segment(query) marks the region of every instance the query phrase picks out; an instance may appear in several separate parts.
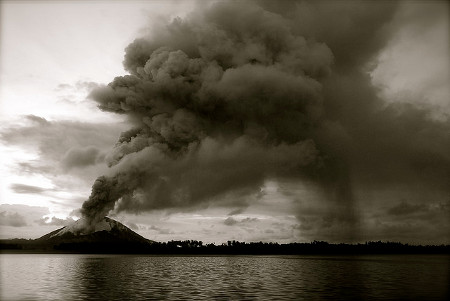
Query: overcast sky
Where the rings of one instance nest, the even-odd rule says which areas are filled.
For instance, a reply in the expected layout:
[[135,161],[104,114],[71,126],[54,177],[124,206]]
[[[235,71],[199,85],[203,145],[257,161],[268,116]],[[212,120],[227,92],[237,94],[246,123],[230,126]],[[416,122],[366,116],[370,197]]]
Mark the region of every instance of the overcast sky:
[[80,207],[91,196],[91,205],[97,200],[92,186],[100,176],[106,175],[104,185],[115,198],[111,204],[95,203],[95,208],[122,222],[145,237],[155,240],[193,239],[216,243],[230,240],[291,242],[316,240],[341,241],[390,240],[412,243],[450,243],[450,155],[449,28],[448,3],[444,1],[369,2],[285,2],[279,6],[270,1],[209,4],[186,1],[1,1],[0,64],[0,178],[0,238],[37,238],[81,216]]

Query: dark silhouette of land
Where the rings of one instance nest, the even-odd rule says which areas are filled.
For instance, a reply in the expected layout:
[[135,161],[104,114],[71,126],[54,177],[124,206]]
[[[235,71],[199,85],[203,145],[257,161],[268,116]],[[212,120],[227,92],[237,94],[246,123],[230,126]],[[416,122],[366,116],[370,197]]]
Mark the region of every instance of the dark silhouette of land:
[[450,254],[450,245],[412,245],[395,242],[368,242],[361,244],[348,244],[344,243],[334,244],[321,241],[314,241],[310,243],[296,243],[282,244],[270,242],[249,242],[229,241],[223,244],[216,245],[212,243],[206,245],[201,241],[192,240],[161,242],[150,241],[146,242],[125,242],[102,239],[98,241],[89,241],[63,242],[52,244],[42,243],[42,241],[21,239],[13,239],[9,240],[0,240],[0,252],[5,253],[95,253],[118,254],[163,254],[196,255],[299,255],[303,254],[316,255],[326,255],[391,254]]
[[403,244],[399,242],[370,242],[355,244],[340,243],[334,244],[321,241],[315,241],[308,243],[295,243],[281,244],[274,242],[247,242],[231,241],[217,245],[211,243],[205,244],[201,241],[193,240],[158,242],[147,239],[115,220],[106,217],[101,221],[102,229],[86,234],[79,234],[74,226],[77,222],[51,232],[37,239],[18,239],[0,240],[0,252],[7,253],[95,253],[118,254],[170,254],[215,255],[266,255],[331,254],[450,254],[450,245],[425,245],[427,246]]

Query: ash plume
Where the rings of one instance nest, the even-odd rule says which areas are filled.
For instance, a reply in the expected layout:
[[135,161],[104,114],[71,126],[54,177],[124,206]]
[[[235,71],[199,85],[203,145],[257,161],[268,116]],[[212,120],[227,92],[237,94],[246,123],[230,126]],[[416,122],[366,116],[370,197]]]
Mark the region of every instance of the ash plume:
[[[403,163],[397,160],[403,154],[420,161],[414,154],[419,150],[436,154],[444,173],[448,172],[449,159],[439,148],[418,144],[408,148],[405,134],[420,137],[409,122],[417,122],[437,135],[436,139],[445,137],[443,130],[447,127],[428,120],[420,109],[384,106],[363,67],[384,45],[389,36],[389,24],[398,3],[303,1],[267,1],[243,2],[218,2],[196,10],[184,19],[176,18],[171,23],[162,25],[150,35],[137,39],[126,48],[124,66],[130,75],[117,77],[109,84],[96,89],[90,94],[101,110],[126,115],[133,127],[122,134],[108,158],[110,172],[95,181],[90,198],[82,206],[82,215],[93,225],[111,210],[136,212],[148,210],[174,208],[190,208],[215,202],[223,195],[231,192],[248,193],[258,190],[267,178],[288,177],[305,179],[319,184],[330,198],[331,219],[342,220],[349,228],[347,236],[355,235],[358,218],[352,187],[356,175],[361,176],[358,181],[382,181],[384,175],[382,167],[393,161],[403,175],[404,166],[412,166],[406,157]],[[383,158],[383,152],[391,148],[394,156]],[[397,127],[398,122],[405,122],[404,128]]]

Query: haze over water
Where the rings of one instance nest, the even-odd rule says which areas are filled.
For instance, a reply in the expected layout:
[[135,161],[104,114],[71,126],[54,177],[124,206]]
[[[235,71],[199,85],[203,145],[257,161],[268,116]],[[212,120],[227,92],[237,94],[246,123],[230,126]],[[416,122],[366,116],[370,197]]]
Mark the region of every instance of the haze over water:
[[449,256],[441,255],[328,256],[133,256],[53,254],[1,254],[1,300],[262,300],[322,300],[327,299],[384,300],[388,299],[417,300],[444,300],[449,297]]

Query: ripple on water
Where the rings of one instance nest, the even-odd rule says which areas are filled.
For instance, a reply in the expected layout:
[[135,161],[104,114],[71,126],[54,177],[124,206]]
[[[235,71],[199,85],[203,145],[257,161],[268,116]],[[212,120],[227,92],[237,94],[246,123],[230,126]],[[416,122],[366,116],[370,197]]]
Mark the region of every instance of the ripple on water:
[[337,257],[315,256],[137,256],[45,254],[41,255],[21,254],[1,254],[1,300],[308,300],[331,299],[412,299],[443,300],[448,297],[449,265],[449,256],[363,256],[357,257],[343,256]]

